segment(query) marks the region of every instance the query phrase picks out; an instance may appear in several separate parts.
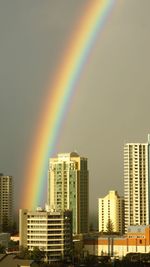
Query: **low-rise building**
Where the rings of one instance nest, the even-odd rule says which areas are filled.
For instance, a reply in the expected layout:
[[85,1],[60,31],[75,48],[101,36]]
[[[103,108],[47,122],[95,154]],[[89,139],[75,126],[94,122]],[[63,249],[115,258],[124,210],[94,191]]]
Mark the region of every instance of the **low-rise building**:
[[89,254],[99,256],[103,255],[107,255],[121,258],[127,254],[132,252],[133,253],[149,253],[150,249],[150,225],[143,226],[139,226],[138,225],[134,226],[129,226],[128,229],[127,234],[123,236],[111,235],[106,235],[93,238],[89,237],[87,237],[84,241],[84,250],[89,252]]
[[40,209],[35,210],[37,211],[20,210],[19,221],[20,246],[26,247],[32,251],[36,247],[45,252],[45,259],[47,262],[58,261],[69,258],[71,253],[72,245],[72,211],[50,211],[47,206],[46,210]]

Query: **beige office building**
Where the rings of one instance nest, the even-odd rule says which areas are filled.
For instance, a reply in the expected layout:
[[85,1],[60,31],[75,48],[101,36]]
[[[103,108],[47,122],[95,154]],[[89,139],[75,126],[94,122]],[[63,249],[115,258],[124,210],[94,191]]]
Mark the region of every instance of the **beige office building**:
[[122,234],[124,231],[124,220],[123,216],[124,206],[124,199],[118,195],[117,191],[109,191],[108,195],[107,195],[103,198],[99,198],[98,201],[98,217],[99,223],[98,221],[99,227],[99,232],[107,232],[110,230],[109,227],[113,229],[110,229],[114,232],[116,232]]
[[14,211],[14,185],[13,178],[12,176],[8,176],[1,174],[0,175],[0,231],[7,232],[11,231],[12,230]]
[[58,158],[51,158],[49,162],[49,166],[48,189],[48,203],[50,207],[55,209],[62,210],[68,210],[66,209],[72,210],[73,214],[73,234],[88,233],[89,217],[89,181],[88,162],[86,157],[80,157],[77,153],[73,152],[72,153],[58,154]]
[[45,252],[45,261],[49,262],[58,261],[69,258],[72,248],[72,212],[68,211],[62,212],[64,211],[50,211],[48,205],[45,210],[39,208],[35,211],[30,211],[23,209],[19,211],[19,228],[20,246],[27,247],[31,251],[36,247]]
[[[129,143],[125,144],[124,149],[124,185],[125,207],[125,230],[130,225],[146,225],[150,224],[150,220],[149,219],[150,215],[149,190],[149,163],[150,165],[149,156],[149,141],[146,143]],[[149,135],[148,138],[149,140]]]

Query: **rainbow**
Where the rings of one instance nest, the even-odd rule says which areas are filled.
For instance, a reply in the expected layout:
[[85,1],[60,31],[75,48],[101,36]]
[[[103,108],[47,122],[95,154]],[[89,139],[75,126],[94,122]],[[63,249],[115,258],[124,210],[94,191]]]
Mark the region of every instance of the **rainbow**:
[[53,84],[49,88],[49,92],[42,108],[41,116],[39,119],[39,126],[34,135],[34,139],[35,139],[26,168],[22,194],[21,199],[21,207],[24,208],[33,208],[32,209],[41,204],[42,198],[44,194],[44,184],[46,184],[48,168],[48,159],[53,155],[58,138],[64,119],[69,107],[69,104],[73,94],[77,87],[78,82],[88,58],[97,38],[103,29],[106,21],[114,5],[115,0],[89,0],[86,6],[83,14],[71,37],[69,44],[64,54],[59,67],[56,71]]

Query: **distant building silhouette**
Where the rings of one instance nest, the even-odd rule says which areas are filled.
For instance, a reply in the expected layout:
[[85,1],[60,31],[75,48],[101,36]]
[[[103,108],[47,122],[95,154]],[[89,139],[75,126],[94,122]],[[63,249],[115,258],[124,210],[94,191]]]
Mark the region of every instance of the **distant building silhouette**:
[[9,232],[12,230],[14,213],[14,184],[13,177],[11,176],[6,176],[1,173],[0,176],[0,231],[3,232]]

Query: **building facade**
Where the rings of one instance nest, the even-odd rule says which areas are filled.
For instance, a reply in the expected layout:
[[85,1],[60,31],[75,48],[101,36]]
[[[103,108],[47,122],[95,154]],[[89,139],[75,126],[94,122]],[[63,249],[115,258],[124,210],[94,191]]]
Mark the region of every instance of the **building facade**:
[[149,187],[150,163],[150,144],[148,139],[148,143],[129,143],[125,144],[124,149],[124,187],[125,209],[125,231],[129,225],[146,225],[150,224],[150,191]]
[[11,176],[6,176],[2,174],[0,174],[0,231],[3,232],[10,232],[12,229],[13,224],[14,208],[14,184],[13,177]]
[[73,234],[87,233],[89,225],[89,181],[88,162],[86,157],[80,157],[77,153],[73,152],[72,153],[58,154],[58,158],[51,158],[49,164],[48,189],[48,203],[50,207],[59,210],[72,210],[73,216]]
[[44,210],[38,208],[36,211],[29,211],[24,209],[19,211],[19,226],[20,246],[27,247],[31,251],[36,247],[45,252],[45,259],[47,262],[60,261],[64,259],[69,259],[72,247],[72,211],[49,211],[49,207]]
[[110,231],[115,232],[122,234],[123,234],[124,230],[124,199],[118,195],[117,191],[109,191],[108,195],[107,195],[103,198],[99,198],[98,201],[98,218],[99,232],[106,232]]
[[121,258],[125,256],[129,253],[149,253],[150,249],[150,227],[149,225],[147,226],[129,226],[127,229],[127,234],[124,236],[113,236],[115,235],[108,236],[104,236],[92,238],[89,237],[84,240],[84,250],[88,252],[89,256],[90,255],[102,256],[107,255]]

